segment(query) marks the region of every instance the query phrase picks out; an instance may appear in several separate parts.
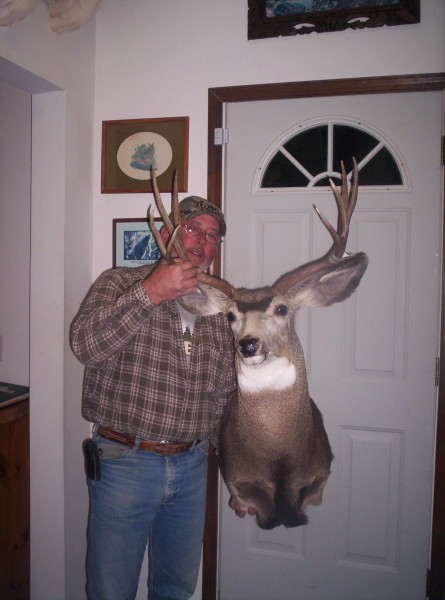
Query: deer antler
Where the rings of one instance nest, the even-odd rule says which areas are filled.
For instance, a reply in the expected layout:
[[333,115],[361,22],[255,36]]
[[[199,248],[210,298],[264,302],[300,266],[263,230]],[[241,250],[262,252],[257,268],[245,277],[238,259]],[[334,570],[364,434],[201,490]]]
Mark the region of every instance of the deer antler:
[[164,207],[158,188],[155,172],[152,170],[153,191],[156,207],[158,210],[164,225],[169,233],[170,239],[166,248],[159,231],[154,224],[154,207],[149,206],[149,215],[150,225],[153,235],[160,250],[168,264],[173,264],[172,253],[174,249],[179,257],[184,260],[188,259],[181,239],[178,235],[180,227],[180,220],[177,185],[177,171],[175,171],[173,184],[172,201],[173,217],[174,223],[172,223],[169,216]]
[[341,162],[342,178],[341,193],[330,178],[329,180],[330,186],[334,194],[338,209],[338,219],[337,230],[335,230],[320,210],[315,205],[314,208],[323,223],[328,230],[333,239],[334,243],[328,254],[333,253],[337,258],[341,259],[344,254],[349,233],[349,223],[356,205],[358,194],[358,166],[354,157],[353,183],[348,194],[347,176],[345,167],[343,161]]
[[[172,199],[172,206],[173,224],[164,206],[159,191],[156,178],[156,174],[152,170],[153,193],[156,206],[162,219],[163,223],[170,235],[169,241],[166,247],[159,232],[154,223],[154,207],[149,206],[149,220],[152,233],[161,252],[168,264],[173,264],[174,260],[172,256],[174,250],[177,256],[183,260],[188,261],[187,253],[184,247],[180,232],[180,214],[178,196],[177,171],[175,171],[173,184]],[[221,291],[230,298],[233,296],[236,290],[231,284],[224,280],[200,271],[198,274],[198,288],[202,284],[215,288]]]
[[337,188],[331,179],[329,180],[331,189],[334,195],[337,204],[338,214],[337,229],[335,229],[318,208],[314,206],[315,211],[329,232],[333,240],[333,244],[326,254],[320,258],[304,265],[290,272],[283,275],[274,283],[273,288],[280,293],[285,293],[304,279],[321,271],[336,263],[340,262],[344,256],[349,232],[349,226],[352,215],[356,205],[358,194],[358,168],[356,160],[352,159],[354,164],[352,184],[348,192],[348,183],[346,170],[343,161],[341,164],[342,178],[341,189]]

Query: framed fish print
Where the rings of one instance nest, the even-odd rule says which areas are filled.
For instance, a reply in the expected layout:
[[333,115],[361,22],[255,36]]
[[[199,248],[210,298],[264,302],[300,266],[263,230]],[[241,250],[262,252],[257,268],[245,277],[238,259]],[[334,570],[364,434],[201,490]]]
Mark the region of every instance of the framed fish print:
[[174,171],[178,171],[178,192],[186,192],[188,184],[188,155],[189,117],[167,117],[162,118],[102,121],[101,193],[143,193],[152,191],[152,172],[155,171],[159,192],[172,192]]

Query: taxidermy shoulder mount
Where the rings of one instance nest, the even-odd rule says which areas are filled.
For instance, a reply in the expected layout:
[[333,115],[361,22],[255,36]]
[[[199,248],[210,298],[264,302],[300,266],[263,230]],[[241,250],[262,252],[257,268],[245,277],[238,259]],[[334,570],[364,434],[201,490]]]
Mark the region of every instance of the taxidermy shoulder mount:
[[[255,289],[237,289],[224,280],[200,272],[198,280],[200,293],[181,297],[181,302],[187,310],[199,316],[210,315],[223,311],[228,317],[234,336],[237,390],[228,401],[221,421],[219,457],[221,473],[231,495],[230,506],[241,513],[254,509],[259,527],[269,529],[281,525],[292,527],[306,524],[305,506],[320,504],[333,457],[321,414],[309,394],[303,351],[293,324],[295,312],[302,306],[326,306],[347,299],[357,287],[368,265],[368,256],[364,253],[345,254],[350,222],[356,204],[358,192],[358,167],[354,159],[353,180],[349,190],[346,170],[342,163],[342,184],[340,190],[330,181],[339,212],[336,230],[318,209],[314,208],[333,239],[333,244],[324,256],[301,266],[279,277],[272,286]],[[151,229],[165,258],[171,264],[173,248],[179,257],[188,260],[178,232],[180,222],[176,178],[173,193],[173,224],[163,207],[154,176],[153,182],[156,205],[171,236],[166,248],[154,224],[154,209],[150,210]]]

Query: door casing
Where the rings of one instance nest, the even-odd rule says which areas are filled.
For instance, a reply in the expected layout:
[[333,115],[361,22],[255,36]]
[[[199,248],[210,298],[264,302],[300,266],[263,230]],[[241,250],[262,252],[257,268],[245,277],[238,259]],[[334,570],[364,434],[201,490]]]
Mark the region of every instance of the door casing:
[[[441,91],[445,90],[445,73],[421,74],[279,83],[209,88],[208,93],[208,198],[218,206],[222,207],[223,176],[223,147],[214,144],[214,130],[224,126],[224,112],[226,103],[282,99],[371,94]],[[445,514],[440,508],[445,505],[445,280],[444,258],[445,220],[443,217],[442,230],[442,286],[441,299],[440,368],[438,378],[438,397],[435,460],[435,481],[433,493],[432,529],[430,563],[429,600],[443,600],[445,589]],[[218,491],[219,481],[217,460],[215,455],[210,455],[206,517],[203,552],[202,600],[217,600],[218,529]],[[214,266],[214,274],[220,274],[221,257],[217,256]],[[437,134],[444,140],[442,131]],[[442,155],[442,167],[445,159]]]

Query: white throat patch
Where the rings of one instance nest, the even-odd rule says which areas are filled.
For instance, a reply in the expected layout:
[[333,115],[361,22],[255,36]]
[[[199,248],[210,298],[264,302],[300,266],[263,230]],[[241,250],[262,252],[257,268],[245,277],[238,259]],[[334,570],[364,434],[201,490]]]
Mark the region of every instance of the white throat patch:
[[283,357],[278,358],[272,357],[257,365],[249,365],[239,362],[239,371],[237,375],[238,383],[240,390],[246,392],[257,392],[266,388],[278,390],[285,389],[292,386],[295,382],[297,377],[296,368],[287,358]]

